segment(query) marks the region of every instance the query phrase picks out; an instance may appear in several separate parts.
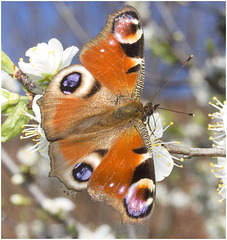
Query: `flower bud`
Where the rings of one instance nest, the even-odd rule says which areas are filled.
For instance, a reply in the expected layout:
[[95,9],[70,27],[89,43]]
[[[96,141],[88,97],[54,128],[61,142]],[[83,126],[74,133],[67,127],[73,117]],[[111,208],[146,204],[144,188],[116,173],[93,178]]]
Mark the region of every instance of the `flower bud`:
[[8,90],[2,88],[1,91],[1,111],[4,111],[8,106],[17,104],[19,102],[20,98],[20,96],[18,94],[9,92]]

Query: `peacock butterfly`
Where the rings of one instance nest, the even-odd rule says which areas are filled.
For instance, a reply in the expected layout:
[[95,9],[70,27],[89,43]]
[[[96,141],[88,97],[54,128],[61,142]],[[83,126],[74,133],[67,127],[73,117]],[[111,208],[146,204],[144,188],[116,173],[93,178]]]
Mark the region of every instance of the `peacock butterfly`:
[[120,10],[108,16],[107,23],[100,33],[88,43],[84,45],[79,55],[80,60],[82,64],[77,64],[64,68],[53,77],[43,97],[38,101],[41,111],[43,129],[50,144],[49,153],[51,160],[51,177],[56,177],[70,189],[77,191],[87,189],[92,198],[109,204],[119,211],[122,216],[123,222],[136,223],[143,223],[153,212],[155,197],[155,177],[151,144],[145,121],[152,111],[145,106],[139,101],[144,82],[144,39],[141,21],[137,10],[130,6],[126,6]]

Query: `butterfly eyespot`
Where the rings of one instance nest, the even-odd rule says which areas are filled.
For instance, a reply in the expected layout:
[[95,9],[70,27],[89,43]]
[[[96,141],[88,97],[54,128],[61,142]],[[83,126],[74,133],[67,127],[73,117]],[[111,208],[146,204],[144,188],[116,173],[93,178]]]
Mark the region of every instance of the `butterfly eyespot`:
[[125,196],[124,201],[124,205],[127,213],[129,217],[134,218],[143,218],[149,215],[152,209],[153,199],[153,191],[154,185],[152,180],[146,179],[141,179],[141,180],[131,185],[128,190]]
[[81,163],[77,164],[73,170],[72,174],[73,174],[74,179],[78,182],[85,182],[89,180],[93,172],[93,167],[92,169],[91,165],[84,163]]
[[81,84],[81,74],[77,72],[75,72],[70,74],[66,76],[65,76],[61,82],[61,86],[60,87],[61,91],[65,94],[72,94]]
[[113,27],[113,31],[115,35],[115,36],[120,43],[129,43],[131,44],[136,42],[141,37],[142,33],[142,31],[141,26],[137,17],[134,13],[135,12],[127,12],[122,14],[121,14],[115,18],[115,21]]

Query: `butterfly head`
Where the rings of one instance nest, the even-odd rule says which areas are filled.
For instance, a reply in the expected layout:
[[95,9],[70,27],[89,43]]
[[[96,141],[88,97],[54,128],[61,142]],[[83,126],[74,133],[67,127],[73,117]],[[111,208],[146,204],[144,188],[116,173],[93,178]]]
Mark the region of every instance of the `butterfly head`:
[[159,106],[159,104],[154,104],[150,102],[147,102],[144,106],[143,108],[144,112],[144,113],[143,119],[147,119],[145,118],[150,117]]

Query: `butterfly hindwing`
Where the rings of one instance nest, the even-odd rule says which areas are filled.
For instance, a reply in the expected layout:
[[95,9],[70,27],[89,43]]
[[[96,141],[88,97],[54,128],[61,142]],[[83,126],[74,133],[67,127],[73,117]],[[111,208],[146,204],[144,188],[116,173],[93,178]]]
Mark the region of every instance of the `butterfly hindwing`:
[[147,131],[143,125],[143,132],[142,136],[138,131],[138,127],[132,125],[121,133],[105,155],[102,161],[95,170],[88,184],[88,190],[90,194],[94,199],[103,201],[111,205],[120,212],[123,218],[123,222],[138,223],[142,222],[151,215],[153,209],[155,196],[155,180],[151,148],[146,146],[146,141]]

